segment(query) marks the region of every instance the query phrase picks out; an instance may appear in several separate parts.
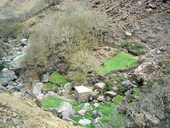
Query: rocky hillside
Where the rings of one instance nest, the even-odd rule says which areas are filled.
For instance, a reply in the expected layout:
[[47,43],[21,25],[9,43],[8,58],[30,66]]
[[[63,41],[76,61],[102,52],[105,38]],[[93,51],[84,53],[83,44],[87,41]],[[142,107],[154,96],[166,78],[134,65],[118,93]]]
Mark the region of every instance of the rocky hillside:
[[41,127],[48,128],[76,128],[69,123],[65,121],[59,119],[53,116],[51,113],[44,111],[38,107],[37,106],[36,104],[26,97],[25,97],[18,93],[0,93],[0,128],[22,127],[29,128],[33,127],[38,128],[43,128]]

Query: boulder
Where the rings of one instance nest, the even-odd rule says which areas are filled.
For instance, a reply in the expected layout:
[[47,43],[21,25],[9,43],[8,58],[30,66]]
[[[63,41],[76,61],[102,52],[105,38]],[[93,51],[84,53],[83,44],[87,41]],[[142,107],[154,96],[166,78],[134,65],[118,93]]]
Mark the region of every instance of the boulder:
[[148,113],[144,113],[145,115],[145,117],[149,122],[150,123],[155,126],[156,124],[157,126],[160,122],[160,120],[155,116]]
[[40,80],[44,83],[48,82],[49,77],[49,73],[44,74],[42,76],[42,80]]
[[100,102],[105,102],[105,97],[102,95],[101,95],[96,99]]
[[7,86],[11,80],[12,81],[13,81],[17,79],[17,77],[15,73],[13,72],[15,71],[9,70],[6,68],[4,68],[0,73],[0,84],[4,86]]
[[44,94],[42,93],[43,89],[43,83],[39,82],[33,81],[32,86],[32,93],[39,99],[43,99],[44,98]]
[[118,94],[116,92],[112,91],[107,91],[106,94],[108,96],[111,98],[113,98]]
[[64,86],[63,91],[63,95],[67,95],[70,94],[73,88],[71,84],[69,83],[68,83]]
[[97,89],[98,92],[103,93],[106,87],[105,83],[101,82],[97,83],[96,83],[94,87],[96,89]]
[[21,46],[23,47],[27,45],[27,39],[23,39],[19,42],[21,42]]
[[71,104],[67,102],[63,102],[63,104],[62,102],[57,111],[61,116],[63,119],[69,120],[70,118],[74,113],[74,111]]
[[78,123],[83,126],[86,126],[91,124],[91,120],[87,119],[81,119],[81,121],[80,119]]
[[92,90],[82,85],[81,86],[77,86],[75,87],[76,93],[76,97],[79,103],[88,101],[90,97],[90,92],[91,94]]

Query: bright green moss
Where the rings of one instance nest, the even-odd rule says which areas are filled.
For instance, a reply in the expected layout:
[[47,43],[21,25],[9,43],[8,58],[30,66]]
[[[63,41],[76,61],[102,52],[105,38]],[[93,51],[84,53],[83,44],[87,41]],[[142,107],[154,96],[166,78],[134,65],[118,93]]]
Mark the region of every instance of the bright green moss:
[[63,101],[63,99],[62,99],[57,96],[50,96],[46,98],[41,101],[42,103],[43,108],[48,108],[46,109],[58,107]]
[[[65,76],[60,74],[57,72],[53,72],[49,77],[49,82],[50,82],[54,84],[58,84],[59,86],[63,86],[68,83],[68,82]],[[52,86],[51,84],[50,87]]]
[[121,52],[117,53],[117,55],[113,57],[112,58],[105,61],[101,66],[97,68],[97,72],[102,75],[106,74],[112,71],[121,70],[127,69],[132,67],[136,66],[138,62],[137,61],[134,57],[134,56],[131,55],[124,52]]

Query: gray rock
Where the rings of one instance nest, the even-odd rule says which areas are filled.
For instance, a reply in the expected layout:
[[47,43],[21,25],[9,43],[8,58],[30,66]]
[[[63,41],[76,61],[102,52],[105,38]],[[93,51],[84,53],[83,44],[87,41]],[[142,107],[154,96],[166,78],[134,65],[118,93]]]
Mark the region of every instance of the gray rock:
[[100,102],[105,102],[105,99],[103,95],[101,95],[96,99]]
[[9,70],[6,68],[4,68],[0,73],[0,84],[4,86],[6,86],[10,83],[9,82],[17,79],[17,77],[13,71]]
[[82,109],[77,112],[77,113],[82,116],[84,116],[86,114],[87,110],[86,109]]
[[117,92],[118,91],[118,87],[114,86],[112,87],[112,91]]
[[82,85],[83,86],[77,86],[75,87],[76,93],[76,97],[79,103],[81,102],[85,102],[89,100],[90,96],[90,94],[92,91],[92,90]]
[[19,42],[21,42],[21,46],[23,47],[27,45],[27,39],[23,39]]
[[107,91],[106,94],[108,96],[111,98],[113,98],[118,94],[116,92],[112,91]]
[[85,103],[83,107],[79,112],[78,110],[78,114],[83,116],[83,114],[84,116],[89,109],[90,107],[90,104],[89,103]]
[[129,37],[132,36],[132,33],[128,32],[125,32],[125,35]]
[[44,83],[48,82],[49,77],[49,73],[45,73],[47,74],[43,74],[42,77],[42,82]]
[[105,83],[101,82],[97,83],[96,83],[94,88],[97,89],[98,92],[103,93],[104,91],[106,86]]
[[90,107],[90,103],[85,103],[83,107],[83,109],[84,109],[88,110]]
[[98,103],[94,103],[94,107],[97,108],[101,105]]
[[42,94],[43,90],[43,83],[39,82],[33,81],[32,86],[32,93],[39,99],[43,99],[45,97],[43,93]]
[[155,116],[148,113],[145,113],[145,117],[148,121],[154,125],[158,125],[160,122],[160,120]]
[[81,121],[80,119],[78,123],[83,126],[86,126],[91,124],[91,120],[87,119],[81,119]]
[[63,104],[62,102],[57,111],[60,115],[61,113],[62,118],[64,119],[68,119],[69,120],[72,114],[73,116],[74,112],[74,111],[71,104],[67,102],[63,102]]
[[69,83],[67,83],[64,87],[63,91],[63,95],[67,95],[70,94],[73,88],[71,84]]

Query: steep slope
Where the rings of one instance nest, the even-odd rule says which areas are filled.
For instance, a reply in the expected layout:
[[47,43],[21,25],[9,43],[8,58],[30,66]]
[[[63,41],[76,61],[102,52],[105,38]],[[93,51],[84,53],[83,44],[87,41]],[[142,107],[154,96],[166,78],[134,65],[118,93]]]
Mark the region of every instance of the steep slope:
[[32,101],[26,98],[24,98],[18,93],[11,94],[5,93],[1,93],[0,96],[0,128],[10,128],[14,127],[33,128],[74,128],[74,126],[73,126],[67,122],[64,121],[59,119],[58,118],[53,116],[51,113],[44,111],[36,106]]

